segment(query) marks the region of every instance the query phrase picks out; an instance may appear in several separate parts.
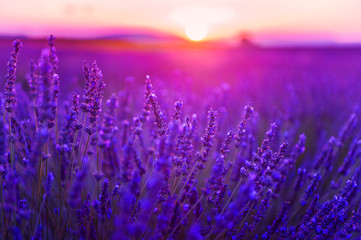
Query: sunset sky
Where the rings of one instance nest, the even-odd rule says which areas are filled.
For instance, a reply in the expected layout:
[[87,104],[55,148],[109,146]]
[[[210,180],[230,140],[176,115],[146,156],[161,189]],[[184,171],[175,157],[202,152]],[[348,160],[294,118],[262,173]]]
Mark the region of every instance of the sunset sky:
[[52,33],[64,37],[92,37],[110,34],[118,29],[147,28],[174,34],[179,36],[197,39],[231,39],[243,32],[251,33],[257,40],[265,42],[322,42],[326,41],[335,42],[361,42],[361,0],[202,0],[198,1],[192,0],[79,0],[30,0],[0,0],[0,34],[5,35],[22,34],[39,37]]

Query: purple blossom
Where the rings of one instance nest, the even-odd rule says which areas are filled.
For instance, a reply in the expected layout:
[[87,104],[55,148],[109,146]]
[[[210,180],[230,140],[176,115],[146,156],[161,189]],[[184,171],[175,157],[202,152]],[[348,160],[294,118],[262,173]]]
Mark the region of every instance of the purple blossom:
[[107,111],[104,115],[103,119],[103,123],[100,129],[99,133],[100,137],[100,141],[99,146],[103,148],[105,148],[103,147],[109,148],[118,129],[115,125],[115,111],[118,106],[118,102],[116,96],[113,94],[107,101],[107,107],[108,107]]
[[183,106],[183,104],[182,100],[178,100],[174,105],[174,111],[173,115],[171,119],[174,121],[178,121],[180,118],[181,110]]
[[312,181],[309,185],[305,190],[303,197],[301,201],[301,205],[303,205],[307,204],[307,201],[312,195],[315,191],[321,179],[321,174],[319,173],[315,173],[313,176]]
[[198,168],[201,169],[205,168],[205,163],[207,162],[208,156],[214,143],[215,139],[215,135],[217,127],[216,122],[216,118],[217,112],[212,109],[208,112],[208,124],[206,129],[206,133],[204,135],[201,139],[201,140],[203,147],[203,151],[197,153]]
[[6,78],[5,91],[4,93],[6,105],[5,106],[6,111],[10,113],[13,112],[16,104],[15,88],[16,72],[17,67],[16,69],[17,58],[21,47],[22,47],[22,42],[21,44],[20,40],[15,40],[13,43],[13,51],[12,51],[7,64],[7,73]]
[[322,151],[320,155],[315,163],[313,167],[314,169],[314,171],[318,171],[320,167],[325,160],[329,160],[326,163],[326,165],[330,165],[330,158],[332,158],[333,151],[333,147],[334,137],[331,137],[329,141],[325,145],[322,149]]
[[48,173],[46,180],[44,185],[45,191],[46,196],[49,196],[51,193],[51,187],[53,180],[54,182],[54,177],[53,173],[49,172],[51,173]]
[[339,140],[339,144],[343,145],[351,133],[351,132],[355,127],[357,122],[357,118],[355,113],[354,113],[350,115],[347,121],[342,128],[339,133],[338,140]]
[[301,189],[304,183],[306,173],[306,169],[304,168],[299,168],[298,171],[298,175],[294,189],[296,192]]
[[37,66],[33,60],[31,60],[30,63],[30,71],[26,76],[26,78],[28,81],[30,95],[32,100],[36,99],[37,96],[38,98],[38,78],[39,78],[37,70]]
[[164,134],[165,134],[166,130],[165,116],[164,115],[161,111],[159,105],[157,101],[157,96],[153,93],[149,95],[149,102],[153,111],[154,117],[155,118],[154,122],[156,129],[157,134],[161,136]]
[[49,60],[50,54],[48,49],[43,49],[39,60],[38,67],[40,71],[40,83],[39,81],[41,96],[42,96],[40,100],[39,109],[40,113],[39,114],[39,122],[44,124],[49,121],[50,122],[51,122],[53,111],[51,103],[51,94],[50,90],[51,78],[53,77],[50,73],[51,69],[50,58]]
[[99,197],[101,214],[103,220],[105,216],[106,216],[111,205],[110,197],[111,197],[109,193],[109,181],[108,179],[104,179],[101,189],[101,194]]
[[354,140],[349,151],[347,156],[344,160],[343,163],[339,169],[339,173],[343,175],[347,175],[348,172],[354,161],[357,154],[358,154],[359,148],[361,144],[361,140]]
[[249,120],[251,115],[254,111],[253,107],[249,105],[244,107],[244,115],[242,120],[239,125],[238,132],[236,138],[236,147],[239,148],[241,147],[243,141],[244,141],[246,129],[246,125]]
[[55,74],[56,70],[57,70],[57,66],[58,62],[59,61],[56,53],[55,42],[55,36],[53,35],[49,35],[48,38],[48,47],[50,51],[50,62],[52,66],[51,73],[51,75]]

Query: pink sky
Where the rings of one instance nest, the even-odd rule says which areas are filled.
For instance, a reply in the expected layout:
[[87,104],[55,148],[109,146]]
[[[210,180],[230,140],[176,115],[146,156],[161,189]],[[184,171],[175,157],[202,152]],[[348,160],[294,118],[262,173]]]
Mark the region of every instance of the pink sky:
[[133,28],[131,27],[155,29],[185,37],[185,28],[193,26],[207,27],[208,39],[231,39],[245,31],[253,34],[258,41],[263,42],[289,41],[294,42],[316,42],[321,41],[344,42],[361,42],[361,0],[198,0],[97,0],[14,0],[10,1],[2,0],[0,4],[0,34],[22,34],[42,37],[51,33],[64,37],[90,37],[105,34],[98,29]]

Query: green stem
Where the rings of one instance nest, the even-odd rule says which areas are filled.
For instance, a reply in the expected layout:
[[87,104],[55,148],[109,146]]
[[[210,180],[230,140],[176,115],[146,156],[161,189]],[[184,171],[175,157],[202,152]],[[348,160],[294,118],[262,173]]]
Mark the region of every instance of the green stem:
[[[97,159],[97,163],[96,167],[97,169],[97,173],[99,173],[99,143],[98,145],[99,141],[99,135],[97,135],[97,144],[96,148],[97,156],[96,154]],[[96,195],[97,193],[96,197],[99,196],[99,183],[97,180],[97,184]]]
[[244,178],[240,178],[240,179],[235,187],[232,192],[232,193],[227,202],[224,206],[220,214],[221,216],[222,214],[225,210],[230,202],[232,198],[236,192],[243,179]]
[[89,143],[91,134],[90,136],[89,134],[87,140],[86,145],[84,151],[83,156],[80,162],[80,170],[83,164],[83,159],[84,159]]
[[[10,138],[9,144],[10,154],[11,164],[12,172],[14,169],[14,159],[12,145],[12,141]],[[12,133],[11,132],[12,123],[11,122],[11,111],[9,114],[9,135],[11,138]]]
[[187,177],[186,181],[185,182],[181,188],[181,190],[177,193],[179,193],[175,201],[176,203],[181,196],[182,195],[182,191],[183,191],[187,183],[195,170],[198,162],[198,161],[197,159],[193,166],[190,172]]
[[3,186],[2,177],[1,175],[0,177],[0,192],[1,206],[1,210],[2,216],[1,216],[3,220],[4,221],[2,225],[4,228],[2,230],[3,235],[3,239],[5,239],[6,235],[4,234],[7,232],[6,229],[6,218],[4,208],[3,194],[2,196],[3,191],[2,186]]
[[143,237],[147,230],[148,226],[150,223],[153,217],[154,211],[158,203],[158,199],[154,205],[153,210],[152,208],[151,214],[144,229],[144,231],[143,231],[141,236],[140,239],[143,239]]
[[[79,161],[80,151],[79,151],[81,146],[84,133],[84,128],[86,121],[86,116],[84,112],[83,111],[84,115],[83,118],[83,122],[82,126],[83,126],[81,130],[81,134],[79,144],[79,148],[77,156],[77,163],[76,163],[77,165]],[[81,160],[82,162],[82,159]]]
[[45,202],[45,198],[44,198],[41,205],[38,216],[37,216],[34,227],[34,236],[38,225],[38,223],[42,212]]

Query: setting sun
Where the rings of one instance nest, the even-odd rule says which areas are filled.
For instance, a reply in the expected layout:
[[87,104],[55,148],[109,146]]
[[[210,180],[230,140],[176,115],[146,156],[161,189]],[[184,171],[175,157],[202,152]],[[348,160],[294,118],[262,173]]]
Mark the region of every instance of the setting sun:
[[170,16],[172,20],[184,27],[186,37],[193,41],[199,41],[203,40],[207,37],[209,33],[209,29],[215,25],[226,22],[233,17],[233,12],[229,8],[220,6],[214,7],[207,6],[201,5],[195,5],[191,6],[181,7],[173,11]]
[[189,39],[193,41],[200,41],[206,38],[208,33],[208,27],[204,25],[192,25],[190,26],[186,26],[185,31],[186,34]]

